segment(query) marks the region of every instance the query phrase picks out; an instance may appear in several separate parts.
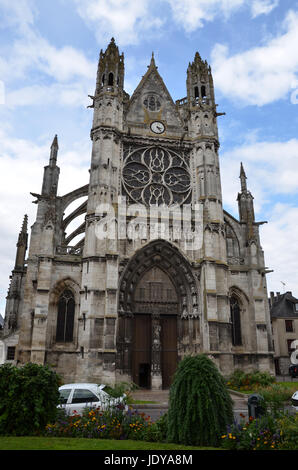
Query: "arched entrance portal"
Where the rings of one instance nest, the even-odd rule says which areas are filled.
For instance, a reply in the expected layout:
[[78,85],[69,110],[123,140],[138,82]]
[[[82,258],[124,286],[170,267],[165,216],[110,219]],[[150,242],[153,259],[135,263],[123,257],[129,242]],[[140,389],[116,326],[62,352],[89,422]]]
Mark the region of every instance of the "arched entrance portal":
[[[133,381],[141,387],[151,388],[151,371],[156,372],[161,379],[163,388],[168,388],[171,384],[172,378],[177,366],[177,317],[179,309],[179,303],[177,294],[174,286],[169,276],[162,270],[156,266],[147,271],[140,280],[135,289],[133,301],[133,330],[132,353],[132,371]],[[154,381],[154,373],[152,379]]]
[[141,387],[154,389],[169,388],[179,360],[186,354],[198,352],[201,348],[200,327],[200,318],[198,302],[198,283],[199,270],[195,276],[189,263],[177,247],[163,240],[156,240],[139,250],[123,267],[119,289],[119,303],[117,337],[117,361],[116,368],[119,374],[126,376],[125,380],[132,380]]

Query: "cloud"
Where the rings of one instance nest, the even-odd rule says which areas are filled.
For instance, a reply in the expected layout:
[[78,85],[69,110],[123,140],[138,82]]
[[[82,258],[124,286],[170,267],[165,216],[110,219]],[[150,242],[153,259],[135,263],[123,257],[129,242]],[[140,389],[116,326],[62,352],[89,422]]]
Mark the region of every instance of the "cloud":
[[279,195],[292,197],[298,194],[298,162],[297,158],[298,152],[298,139],[292,139],[286,142],[281,142],[277,141],[273,142],[258,142],[246,143],[243,145],[232,149],[221,154],[221,168],[223,195],[224,204],[233,212],[237,214],[237,207],[236,198],[240,188],[239,176],[240,168],[240,162],[243,162],[247,177],[247,184],[252,193],[255,198],[255,208],[257,216],[264,216],[265,206]]
[[[29,228],[36,220],[36,205],[31,203],[34,199],[29,192],[40,193],[42,184],[43,170],[49,160],[51,141],[45,141],[39,145],[29,140],[14,137],[0,128],[0,173],[1,177],[0,192],[0,199],[2,203],[0,207],[0,256],[1,262],[0,285],[0,309],[3,303],[9,283],[9,276],[13,268],[16,250],[17,237],[23,221],[24,214],[28,214],[29,220]],[[60,196],[89,183],[89,175],[88,170],[90,163],[90,156],[91,152],[89,140],[75,143],[66,151],[60,148],[58,156],[58,164],[60,168],[60,174],[58,190]]]
[[1,14],[2,19],[1,23],[2,29],[4,26],[9,27],[13,27],[15,31],[19,34],[24,34],[30,29],[34,22],[35,18],[37,12],[34,4],[32,0],[18,0],[17,2],[13,2],[10,0],[0,0],[0,4]]
[[229,51],[227,46],[222,44],[217,44],[213,49],[211,55],[211,62],[216,89],[224,95],[237,102],[246,105],[253,105],[262,106],[277,100],[282,99],[287,97],[298,77],[298,57],[296,49],[293,45],[298,43],[298,12],[289,11],[282,25],[283,33],[275,38],[271,39],[263,46],[253,48],[242,53],[238,53],[234,55],[229,55]]
[[108,42],[113,35],[118,43],[122,45],[133,44],[138,44],[140,37],[145,38],[150,32],[159,30],[163,23],[158,13],[153,13],[154,5],[161,2],[146,0],[79,0],[73,0],[76,4],[78,13],[94,32],[99,42]]
[[[6,92],[5,104],[11,106],[35,104],[44,100],[48,104],[52,102],[60,102],[65,105],[72,106],[82,102],[82,97],[86,97],[95,86],[96,68],[98,63],[89,60],[82,51],[68,45],[59,48],[54,46],[37,31],[34,25],[34,11],[30,1],[22,1],[18,4],[4,0],[0,0],[0,10],[7,20],[7,26],[13,28],[15,40],[8,46],[3,47],[3,52],[0,58],[0,79],[4,83]],[[25,84],[30,81],[30,85]]]
[[276,291],[283,291],[282,281],[286,283],[286,290],[291,290],[294,294],[297,289],[297,263],[298,255],[297,232],[298,208],[296,204],[278,202],[279,198],[296,200],[298,192],[298,163],[297,159],[298,151],[298,139],[292,139],[286,142],[248,142],[241,146],[235,148],[220,155],[223,198],[224,208],[237,218],[238,212],[237,194],[240,190],[240,164],[242,160],[246,172],[248,189],[253,193],[257,221],[269,221],[260,227],[261,245],[264,251],[266,267],[275,271],[267,275],[268,290]]
[[188,32],[192,32],[199,28],[202,28],[206,22],[210,22],[218,18],[228,19],[233,14],[239,11],[241,8],[246,7],[251,9],[252,19],[262,14],[269,14],[278,4],[279,0],[195,0],[167,0],[171,7],[173,14],[174,20]]
[[260,15],[264,14],[268,15],[274,9],[278,6],[279,2],[279,0],[253,0],[252,3],[251,7],[252,11],[252,17],[254,18]]
[[174,20],[182,26],[186,31],[191,32],[204,26],[204,22],[209,21],[213,21],[217,16],[224,15],[226,19],[234,12],[245,4],[245,0],[167,0],[171,7],[172,8]]
[[62,106],[81,107],[85,107],[89,105],[90,101],[87,96],[90,91],[89,83],[84,83],[80,81],[76,81],[69,84],[64,84],[54,83],[48,86],[42,85],[34,85],[25,87],[8,92],[5,93],[4,104],[9,108],[13,108],[19,106],[48,106],[54,103],[57,107]]
[[269,223],[265,225],[261,228],[261,243],[265,256],[265,263],[268,268],[274,272],[267,275],[268,291],[283,292],[284,288],[281,282],[286,284],[285,291],[292,291],[294,296],[297,291],[297,262],[298,256],[297,231],[298,207],[293,206],[286,204],[277,203],[272,209],[268,219]]
[[0,61],[0,72],[1,76],[4,81],[24,77],[28,74],[30,70],[34,69],[34,72],[41,72],[58,82],[68,82],[76,77],[80,77],[84,79],[94,78],[96,71],[96,63],[87,59],[83,52],[77,50],[70,46],[65,46],[61,48],[57,48],[52,45],[37,32],[32,30],[20,39],[15,41],[12,45],[8,58],[2,57]]

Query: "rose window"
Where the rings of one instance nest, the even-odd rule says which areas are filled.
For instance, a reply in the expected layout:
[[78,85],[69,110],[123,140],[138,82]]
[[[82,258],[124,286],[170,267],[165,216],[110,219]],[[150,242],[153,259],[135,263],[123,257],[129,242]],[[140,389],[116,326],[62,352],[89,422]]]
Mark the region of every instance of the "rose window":
[[183,153],[179,154],[171,150],[158,147],[152,147],[148,148],[134,149],[129,148],[124,151],[124,163],[122,176],[122,180],[124,192],[132,202],[148,205],[166,205],[190,203],[191,188],[190,173],[186,157]]

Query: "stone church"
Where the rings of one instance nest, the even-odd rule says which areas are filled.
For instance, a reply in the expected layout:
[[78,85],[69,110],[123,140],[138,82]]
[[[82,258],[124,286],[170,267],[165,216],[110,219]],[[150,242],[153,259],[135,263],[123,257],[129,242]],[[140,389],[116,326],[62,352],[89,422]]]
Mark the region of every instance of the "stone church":
[[[50,152],[49,164],[45,166],[41,194],[33,194],[38,208],[29,241],[26,215],[18,238],[16,260],[8,293],[2,341],[5,347],[5,360],[21,364],[28,362],[48,364],[62,376],[64,382],[92,382],[113,384],[124,381],[133,382],[144,388],[160,389],[169,387],[178,363],[185,355],[207,353],[226,377],[236,368],[273,371],[273,352],[264,258],[259,236],[260,222],[255,222],[253,197],[248,188],[244,169],[240,161],[239,220],[223,210],[219,158],[218,118],[222,113],[217,112],[211,68],[197,53],[187,69],[186,78],[187,96],[174,102],[159,72],[153,56],[146,72],[131,97],[124,89],[124,57],[112,39],[105,52],[100,52],[95,93],[90,97],[93,120],[91,132],[92,148],[89,183],[62,196],[57,194],[60,170],[57,164],[58,140],[55,135]],[[68,227],[83,214],[83,221],[69,234]],[[67,208],[77,200],[75,210],[67,212]],[[142,208],[153,213],[149,220]],[[187,222],[183,210],[189,208]],[[116,228],[116,236],[112,236],[112,227]],[[170,216],[163,225],[165,214]],[[79,242],[72,242],[80,234]]]

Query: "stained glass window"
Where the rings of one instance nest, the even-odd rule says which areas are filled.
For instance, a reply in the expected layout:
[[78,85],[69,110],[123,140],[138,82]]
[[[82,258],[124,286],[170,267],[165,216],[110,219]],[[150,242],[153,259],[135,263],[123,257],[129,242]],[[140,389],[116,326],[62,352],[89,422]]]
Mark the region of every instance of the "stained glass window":
[[73,339],[74,315],[75,311],[75,302],[73,293],[69,290],[64,290],[59,299],[58,306],[57,324],[56,335],[56,342],[71,342]]

